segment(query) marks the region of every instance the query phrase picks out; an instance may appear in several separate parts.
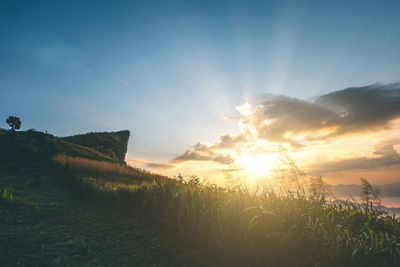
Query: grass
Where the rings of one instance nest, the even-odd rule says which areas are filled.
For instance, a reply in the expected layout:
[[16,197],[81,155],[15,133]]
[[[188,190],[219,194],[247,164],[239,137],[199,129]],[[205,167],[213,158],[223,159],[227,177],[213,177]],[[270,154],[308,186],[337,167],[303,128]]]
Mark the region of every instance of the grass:
[[55,164],[43,163],[32,163],[0,162],[0,188],[2,188],[0,196],[0,266],[148,266],[193,266],[192,260],[183,252],[176,250],[174,245],[165,240],[160,239],[154,229],[136,217],[126,215],[118,210],[93,202],[80,200],[79,194],[72,189],[77,184],[71,183],[71,172]]
[[[39,265],[45,266],[120,265],[148,266],[153,264],[182,266],[187,265],[230,266],[400,266],[400,220],[391,216],[372,206],[378,194],[368,182],[364,180],[367,205],[344,201],[338,201],[329,197],[329,192],[320,177],[305,183],[301,174],[294,166],[283,175],[278,187],[265,186],[253,189],[238,185],[224,188],[202,182],[196,177],[171,179],[122,164],[58,155],[54,159],[56,163],[31,163],[37,167],[29,167],[30,163],[0,164],[1,209],[0,235],[2,240],[0,247],[0,266]],[[194,257],[189,261],[186,256],[181,257],[177,250],[167,252],[147,226],[137,220],[137,216],[157,228],[163,240],[169,239],[172,247],[177,246],[193,252]]]
[[118,163],[114,162],[98,161],[85,158],[77,157],[73,157],[63,154],[57,154],[52,158],[57,162],[66,168],[78,173],[83,174],[95,174],[97,178],[100,176],[105,178],[109,178],[118,177],[121,179],[123,177],[127,178],[123,181],[127,183],[133,182],[154,180],[157,181],[161,181],[166,179],[166,177],[143,170],[136,168],[131,167],[125,164]]
[[[352,202],[327,200],[327,195],[321,179],[314,180],[308,186],[302,186],[296,173],[284,181],[286,190],[279,190],[269,187],[262,187],[254,190],[241,186],[223,188],[199,182],[197,178],[174,180],[150,174],[140,175],[134,172],[124,171],[126,167],[106,166],[101,163],[99,169],[95,170],[97,165],[81,159],[72,159],[62,164],[73,171],[81,195],[86,195],[98,202],[128,213],[140,215],[161,228],[166,235],[176,243],[195,251],[217,266],[400,266],[400,221],[375,208],[367,208]],[[115,175],[108,175],[114,168],[120,168]]]

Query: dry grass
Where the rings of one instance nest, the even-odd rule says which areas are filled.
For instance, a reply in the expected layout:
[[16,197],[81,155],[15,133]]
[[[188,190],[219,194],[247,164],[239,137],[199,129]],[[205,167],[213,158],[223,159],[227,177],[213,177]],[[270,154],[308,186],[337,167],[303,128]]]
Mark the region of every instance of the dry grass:
[[115,163],[110,162],[93,160],[77,157],[73,157],[62,154],[56,154],[53,159],[64,167],[69,168],[73,170],[82,174],[93,174],[110,177],[111,176],[127,176],[135,179],[146,180],[152,180],[159,181],[167,179],[166,177],[156,174],[137,168],[132,167],[125,164]]

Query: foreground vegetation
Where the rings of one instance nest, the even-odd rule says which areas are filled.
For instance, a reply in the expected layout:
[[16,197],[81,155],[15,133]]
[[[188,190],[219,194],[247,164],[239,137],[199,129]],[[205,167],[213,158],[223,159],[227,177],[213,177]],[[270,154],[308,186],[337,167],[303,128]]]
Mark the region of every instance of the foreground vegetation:
[[116,209],[80,198],[79,191],[75,191],[70,179],[70,172],[65,170],[58,165],[47,162],[24,163],[6,162],[2,161],[0,167],[0,266],[4,267],[27,266],[193,266],[193,260],[181,249],[177,250],[174,244],[165,239],[160,239],[158,233],[151,227],[135,216],[130,216]]
[[[400,221],[379,210],[368,205],[364,206],[352,202],[338,201],[328,201],[325,188],[321,179],[316,178],[307,186],[301,186],[295,171],[291,177],[282,180],[284,186],[279,188],[263,187],[253,190],[240,186],[222,188],[203,183],[195,176],[184,180],[182,176],[175,180],[164,178],[147,173],[137,174],[133,168],[130,173],[127,166],[108,163],[107,167],[99,163],[76,159],[59,157],[57,161],[63,165],[66,171],[71,172],[71,182],[81,195],[100,203],[128,213],[139,214],[162,229],[175,242],[191,249],[216,265],[234,266],[400,266]],[[114,168],[114,174],[107,171]],[[375,196],[371,195],[368,201]]]

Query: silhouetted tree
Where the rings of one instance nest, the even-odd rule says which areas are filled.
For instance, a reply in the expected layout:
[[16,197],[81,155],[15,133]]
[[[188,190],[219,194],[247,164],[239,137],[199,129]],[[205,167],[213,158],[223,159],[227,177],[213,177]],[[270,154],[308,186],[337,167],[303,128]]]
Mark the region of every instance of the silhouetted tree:
[[13,131],[16,130],[20,129],[21,125],[21,121],[20,118],[13,116],[9,116],[6,121],[6,123],[10,126]]

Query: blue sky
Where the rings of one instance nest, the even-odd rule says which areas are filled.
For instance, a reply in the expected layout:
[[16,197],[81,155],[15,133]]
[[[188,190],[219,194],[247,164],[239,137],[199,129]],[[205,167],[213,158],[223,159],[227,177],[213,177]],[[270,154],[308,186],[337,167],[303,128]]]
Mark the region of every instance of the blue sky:
[[165,160],[181,153],[188,147],[199,141],[212,142],[222,133],[238,131],[237,121],[223,118],[239,116],[235,108],[249,99],[256,103],[260,94],[275,93],[306,99],[347,87],[368,85],[376,82],[391,83],[400,81],[400,1],[12,1],[2,0],[0,6],[0,127],[6,127],[5,120],[9,115],[21,116],[23,129],[35,128],[62,136],[92,131],[130,129],[133,135],[127,155],[152,160]]

